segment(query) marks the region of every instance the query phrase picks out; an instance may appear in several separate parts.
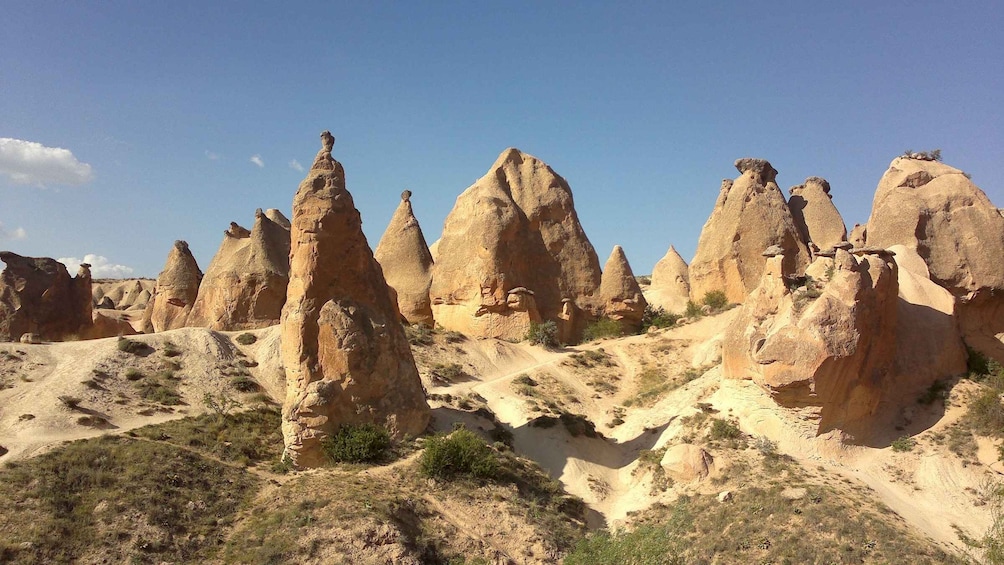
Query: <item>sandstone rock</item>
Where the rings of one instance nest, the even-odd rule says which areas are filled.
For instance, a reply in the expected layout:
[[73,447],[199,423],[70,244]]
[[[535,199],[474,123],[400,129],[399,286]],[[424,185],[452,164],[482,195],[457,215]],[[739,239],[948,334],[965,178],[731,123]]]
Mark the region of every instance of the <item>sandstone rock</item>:
[[93,312],[92,325],[80,336],[84,339],[95,339],[138,334],[127,319],[119,317],[115,317],[97,311]]
[[187,242],[178,240],[174,244],[169,254],[164,268],[159,275],[151,298],[144,312],[143,327],[145,333],[158,332],[185,327],[188,316],[197,297],[203,275],[189,249]]
[[110,279],[92,281],[92,293],[95,304],[102,303],[105,297],[110,300],[113,306],[106,308],[107,303],[97,306],[102,309],[115,308],[121,310],[140,310],[145,309],[152,291],[156,285],[156,281],[148,279],[128,279],[122,280]]
[[11,252],[0,252],[0,260],[7,264],[0,276],[0,341],[12,341],[27,333],[35,334],[40,339],[55,341],[78,336],[91,325],[92,306],[89,269],[82,266],[77,278],[71,278],[64,265],[51,258],[36,258],[24,257]]
[[198,295],[186,322],[187,326],[207,327],[220,331],[230,331],[262,328],[278,324],[286,297],[286,287],[288,282],[290,240],[289,221],[276,209],[266,213],[259,209],[255,213],[255,223],[250,231],[234,223],[226,231],[220,247],[206,271],[198,290]]
[[625,333],[636,333],[640,330],[643,316],[647,303],[622,249],[620,245],[615,245],[606,263],[602,273],[600,291],[604,316],[619,322]]
[[[444,327],[470,335],[521,340],[534,318],[559,321],[559,338],[566,342],[577,341],[584,327],[597,314],[600,271],[595,251],[583,232],[574,209],[572,194],[567,182],[539,159],[511,148],[503,152],[486,175],[462,193],[446,220],[438,248],[430,293],[435,321]],[[533,291],[536,310],[512,310],[509,306],[509,292],[519,286]]]
[[396,439],[424,432],[431,415],[412,354],[388,286],[361,230],[361,218],[346,187],[343,167],[330,156],[334,140],[329,132],[322,133],[322,148],[294,198],[291,234],[290,279],[281,324],[281,349],[288,387],[283,408],[283,431],[286,453],[298,467],[323,464],[322,441],[344,425],[371,423],[386,427]]
[[862,247],[866,246],[867,238],[867,225],[855,224],[850,233],[848,240],[854,247]]
[[931,280],[945,288],[956,298],[958,319],[966,342],[971,346],[1004,362],[1004,346],[998,336],[1004,333],[1004,271],[1000,264],[1004,251],[1004,218],[983,192],[962,171],[933,160],[901,157],[894,160],[879,182],[867,228],[867,244],[873,246],[890,247],[898,244],[917,252],[927,264]]
[[402,316],[410,324],[421,324],[431,327],[435,326],[429,293],[432,282],[433,260],[420,226],[413,212],[410,191],[404,191],[401,202],[395,212],[374,253],[376,259],[380,265],[387,283],[393,288],[397,296],[396,301]]
[[714,468],[714,459],[707,451],[695,445],[689,444],[678,444],[668,448],[660,463],[661,467],[674,479],[685,482],[705,478]]
[[805,183],[791,188],[788,203],[795,224],[801,233],[803,241],[814,243],[821,250],[830,249],[836,244],[847,239],[846,225],[832,201],[829,182],[819,177],[811,177],[806,179]]
[[733,498],[731,491],[723,491],[718,494],[717,499],[719,503],[724,503],[732,500]]
[[650,288],[645,293],[646,300],[654,306],[660,307],[671,313],[681,313],[685,311],[687,302],[690,298],[689,269],[687,264],[672,245],[664,257],[657,262],[652,273]]
[[[814,407],[819,419],[818,434],[840,429],[849,441],[866,442],[872,429],[871,423],[886,391],[895,384],[894,373],[898,303],[897,267],[891,256],[869,255],[858,258],[842,249],[835,254],[832,279],[820,288],[790,288],[791,280],[784,277],[783,256],[768,258],[760,286],[751,295],[727,331],[723,345],[723,375],[727,378],[750,379],[769,392],[778,403],[787,407]],[[899,402],[915,402],[914,396]]]
[[808,265],[809,252],[796,227],[785,199],[775,181],[776,172],[768,161],[760,159],[739,159],[735,165],[742,175],[733,182],[724,182],[714,209],[702,230],[695,256],[689,267],[691,298],[699,303],[709,291],[724,291],[730,303],[741,303],[759,282],[764,266],[761,254],[768,246],[777,245],[784,249],[785,259],[783,264],[786,274],[801,272]]
[[42,342],[41,338],[37,334],[31,333],[24,333],[19,337],[19,342],[23,344],[41,344]]
[[115,304],[108,296],[104,296],[97,302],[96,307],[98,309],[115,309]]

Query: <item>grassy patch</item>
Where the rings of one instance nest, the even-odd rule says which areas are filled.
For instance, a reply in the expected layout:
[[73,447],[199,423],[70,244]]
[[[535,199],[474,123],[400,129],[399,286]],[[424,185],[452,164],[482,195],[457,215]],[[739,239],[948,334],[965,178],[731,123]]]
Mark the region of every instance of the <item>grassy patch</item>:
[[582,341],[587,342],[599,339],[613,337],[619,337],[623,335],[623,330],[620,324],[616,321],[606,317],[602,317],[591,323],[585,328]]
[[414,325],[408,325],[404,326],[406,336],[410,344],[414,346],[427,346],[434,343],[434,330],[422,324],[418,324]]
[[254,410],[232,414],[224,417],[214,414],[206,414],[137,429],[131,432],[139,437],[172,444],[204,453],[225,461],[245,466],[280,459],[283,447],[280,412],[274,408],[259,408]]
[[117,343],[117,348],[119,351],[136,355],[141,354],[151,349],[149,346],[144,343],[123,337],[119,337]]
[[433,383],[439,386],[447,386],[470,378],[470,375],[467,374],[462,365],[456,363],[444,364],[437,363],[429,370],[429,376]]
[[183,400],[177,388],[178,381],[171,372],[162,372],[153,377],[142,378],[134,383],[134,386],[138,392],[141,398],[147,401],[167,406],[173,406],[183,404]]
[[908,452],[913,450],[916,445],[916,440],[909,436],[901,436],[892,442],[891,445],[893,451],[900,452]]

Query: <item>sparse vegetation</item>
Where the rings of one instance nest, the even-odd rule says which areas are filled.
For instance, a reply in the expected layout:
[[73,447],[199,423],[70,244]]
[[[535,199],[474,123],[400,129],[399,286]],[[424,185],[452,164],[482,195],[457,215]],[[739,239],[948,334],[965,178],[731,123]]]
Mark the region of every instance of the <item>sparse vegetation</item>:
[[687,318],[694,319],[702,317],[704,314],[702,310],[702,306],[691,300],[688,300],[684,314]]
[[650,304],[647,305],[643,314],[641,330],[642,333],[646,332],[650,327],[661,328],[666,328],[674,326],[681,317],[679,314],[667,312],[663,307],[655,307]]
[[941,149],[935,149],[928,151],[915,152],[909,149],[900,156],[905,158],[929,161],[941,161],[942,157],[941,153]]
[[246,332],[238,335],[235,339],[236,342],[241,345],[249,345],[253,344],[257,341],[257,337],[253,334]]
[[434,341],[434,330],[422,324],[416,324],[414,325],[405,325],[404,328],[406,337],[411,345],[416,346],[426,346],[431,345]]
[[904,435],[894,440],[891,444],[893,451],[900,452],[908,452],[913,450],[916,445],[916,440],[909,436]]
[[242,404],[237,400],[224,393],[217,395],[208,392],[203,395],[202,403],[216,415],[220,419],[226,419],[232,412],[241,408]]
[[711,423],[711,428],[708,434],[709,439],[713,441],[740,439],[743,435],[737,424],[733,421],[716,418],[712,418]]
[[462,342],[467,340],[467,337],[463,334],[456,331],[449,330],[443,332],[443,339],[448,343],[453,344]]
[[371,424],[363,424],[359,425],[342,425],[336,433],[322,440],[322,450],[333,463],[350,463],[373,462],[383,457],[391,443],[390,436],[387,430],[383,427]]
[[540,345],[546,348],[556,348],[560,345],[558,341],[558,330],[556,322],[552,320],[549,320],[541,323],[531,322],[525,338],[531,345]]
[[727,296],[724,291],[718,290],[710,291],[705,294],[702,300],[702,304],[711,308],[714,313],[725,308],[729,304]]
[[602,317],[586,326],[583,336],[583,341],[587,342],[610,337],[619,337],[623,335],[623,330],[619,322],[610,318]]
[[133,340],[123,337],[119,337],[117,343],[117,348],[119,351],[136,355],[143,353],[150,349],[147,345],[141,342]]
[[231,379],[230,383],[233,388],[242,393],[250,393],[257,392],[262,389],[254,379],[244,375],[240,375]]
[[162,354],[166,357],[170,358],[180,356],[182,352],[173,342],[167,341],[164,345],[162,350]]
[[440,386],[445,386],[465,380],[470,377],[459,363],[442,364],[437,362],[429,371],[429,376],[433,383]]
[[920,404],[929,406],[937,402],[944,403],[948,396],[949,389],[947,383],[941,380],[937,380],[929,386],[929,388],[916,400]]
[[124,374],[125,378],[130,381],[137,381],[145,377],[144,373],[138,369],[134,368],[128,368]]
[[458,476],[486,479],[496,478],[499,471],[499,463],[498,454],[482,439],[474,433],[462,427],[447,436],[434,436],[427,440],[419,462],[421,472],[426,476],[439,479],[451,479]]
[[79,406],[82,400],[78,397],[70,395],[61,395],[57,398],[63,405],[71,410],[76,410]]

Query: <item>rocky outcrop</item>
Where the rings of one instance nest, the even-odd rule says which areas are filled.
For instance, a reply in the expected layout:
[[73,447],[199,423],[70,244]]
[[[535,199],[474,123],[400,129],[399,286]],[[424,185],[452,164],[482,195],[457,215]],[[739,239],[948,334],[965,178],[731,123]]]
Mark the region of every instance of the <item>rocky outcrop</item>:
[[53,259],[24,257],[11,252],[0,252],[0,258],[6,265],[0,276],[0,341],[17,341],[23,334],[30,333],[37,339],[55,341],[71,338],[80,338],[90,325],[92,308],[89,265],[82,264],[77,278],[71,278],[64,265]]
[[230,228],[224,231],[223,242],[206,271],[198,290],[198,294],[185,325],[210,328],[221,331],[230,331],[262,328],[278,324],[285,299],[289,273],[290,234],[289,221],[277,210],[271,209],[266,212],[259,209],[255,212],[255,223],[250,231],[232,222]]
[[847,230],[842,218],[832,201],[829,182],[819,177],[808,177],[803,184],[790,188],[788,204],[793,220],[801,235],[803,241],[812,243],[820,250],[832,249],[836,244],[847,240]]
[[388,286],[361,230],[361,218],[346,187],[343,166],[330,156],[334,138],[327,131],[322,134],[322,147],[294,198],[291,234],[290,279],[281,324],[281,348],[287,383],[282,422],[286,454],[300,468],[324,464],[322,441],[344,425],[371,423],[386,427],[395,438],[423,433],[431,417],[412,354]]
[[194,257],[189,249],[187,242],[179,240],[175,242],[169,254],[164,268],[158,276],[154,291],[144,312],[142,326],[145,333],[158,332],[185,327],[188,316],[198,295],[199,286],[203,276]]
[[409,324],[420,324],[433,327],[434,321],[429,292],[432,282],[433,259],[420,226],[412,208],[410,191],[403,191],[401,202],[397,208],[374,253],[376,259],[380,265],[387,283],[394,289],[398,306],[402,316]]
[[606,263],[602,273],[600,289],[600,296],[602,303],[603,315],[620,323],[624,333],[635,333],[640,330],[644,313],[647,303],[622,249],[620,245],[615,245]]
[[854,247],[861,248],[867,246],[867,225],[855,224],[850,233],[848,240]]
[[926,263],[932,281],[947,289],[956,299],[958,316],[966,343],[1004,362],[1004,345],[996,336],[1004,332],[1004,271],[1001,267],[1001,259],[1004,255],[1004,217],[981,190],[961,171],[934,160],[901,157],[894,160],[879,182],[867,228],[868,246],[888,247],[901,245],[916,252]]
[[648,303],[672,313],[681,313],[685,311],[687,303],[690,298],[689,269],[686,262],[672,245],[664,257],[655,265],[652,273],[650,286],[645,292],[645,297]]
[[759,284],[764,267],[762,252],[770,246],[778,245],[784,252],[783,267],[787,273],[802,272],[808,263],[809,253],[796,227],[786,201],[775,181],[777,172],[765,159],[738,159],[735,164],[741,175],[734,181],[723,181],[715,207],[701,232],[695,256],[689,267],[691,298],[698,303],[709,291],[724,291],[730,303],[743,303],[750,292]]
[[[856,256],[843,249],[837,249],[833,258],[821,257],[816,260],[821,265],[808,271],[830,273],[817,279],[784,277],[784,255],[768,257],[760,286],[755,289],[726,333],[723,344],[723,373],[726,378],[750,379],[763,388],[781,405],[803,411],[804,418],[818,420],[818,434],[839,430],[849,441],[868,442],[872,427],[871,423],[888,388],[894,384],[898,314],[898,272],[891,253],[885,251],[867,252]],[[915,396],[900,402],[915,402]]]
[[[586,324],[596,315],[600,274],[598,258],[578,221],[569,184],[544,162],[511,147],[501,154],[488,173],[461,194],[446,220],[438,246],[430,293],[435,320],[440,325],[469,335],[521,340],[534,319],[557,320],[562,341],[576,342]],[[513,297],[514,290],[520,288],[527,290]]]

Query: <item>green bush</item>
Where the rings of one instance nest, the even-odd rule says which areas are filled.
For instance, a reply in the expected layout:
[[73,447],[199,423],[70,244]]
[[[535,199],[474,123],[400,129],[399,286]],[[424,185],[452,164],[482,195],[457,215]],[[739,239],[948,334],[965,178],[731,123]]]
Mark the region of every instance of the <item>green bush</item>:
[[235,339],[236,342],[241,345],[249,345],[253,344],[257,341],[257,337],[250,333],[245,332],[237,336]]
[[663,307],[653,307],[651,304],[647,305],[643,315],[641,331],[643,332],[647,331],[649,327],[664,328],[674,326],[681,317],[680,315],[668,312]]
[[145,351],[149,348],[146,344],[123,337],[119,337],[117,344],[117,349],[122,352],[133,354],[138,354]]
[[608,337],[619,337],[623,335],[623,330],[619,322],[609,318],[602,317],[587,326],[583,335],[583,341],[591,341]]
[[540,345],[546,348],[555,348],[559,346],[557,334],[558,330],[556,322],[552,320],[540,323],[531,322],[530,327],[525,338],[531,345]]
[[718,290],[714,291],[710,291],[705,294],[702,301],[703,305],[709,306],[714,311],[720,310],[728,305],[728,299],[726,295],[723,291]]
[[128,368],[124,374],[126,379],[132,381],[136,381],[142,379],[145,375],[139,370],[135,368]]
[[335,463],[346,462],[351,463],[370,462],[379,459],[391,445],[390,436],[387,430],[383,427],[371,424],[363,424],[359,425],[342,425],[335,434],[326,438],[322,442],[322,449],[331,461]]
[[1000,400],[1001,390],[991,387],[982,390],[971,400],[964,418],[976,433],[985,436],[997,437],[1004,434],[1004,407]]
[[996,361],[987,357],[983,354],[971,348],[967,347],[968,358],[967,361],[967,368],[971,379],[979,381],[984,379],[989,376],[999,375],[1004,373],[1002,366]]
[[161,353],[166,357],[175,357],[181,355],[182,351],[178,349],[176,345],[169,341],[164,344],[164,347]]
[[688,318],[699,318],[704,315],[700,304],[698,304],[691,300],[688,300],[685,311],[685,316]]
[[893,451],[900,452],[907,452],[912,450],[916,446],[916,441],[912,437],[904,435],[893,441],[891,445]]
[[737,439],[742,437],[742,432],[734,422],[717,418],[712,419],[712,426],[709,435],[711,440],[718,440]]
[[428,439],[420,459],[420,471],[425,476],[442,479],[449,479],[459,475],[487,479],[495,478],[499,471],[498,455],[481,437],[462,427],[448,436],[436,436]]

